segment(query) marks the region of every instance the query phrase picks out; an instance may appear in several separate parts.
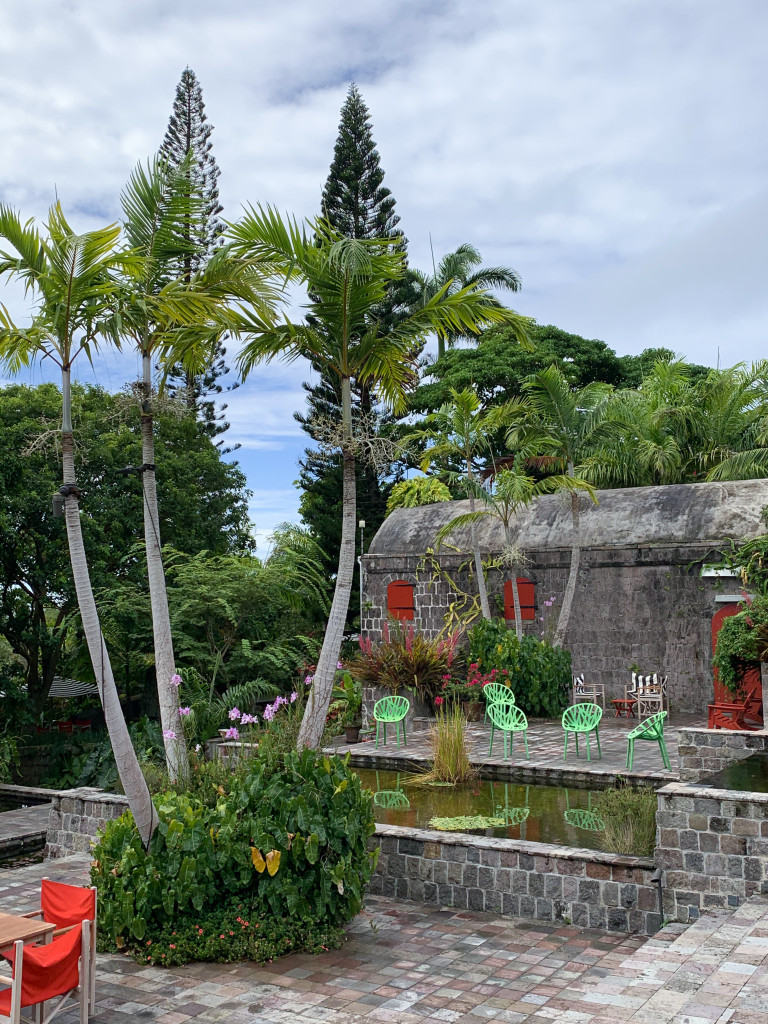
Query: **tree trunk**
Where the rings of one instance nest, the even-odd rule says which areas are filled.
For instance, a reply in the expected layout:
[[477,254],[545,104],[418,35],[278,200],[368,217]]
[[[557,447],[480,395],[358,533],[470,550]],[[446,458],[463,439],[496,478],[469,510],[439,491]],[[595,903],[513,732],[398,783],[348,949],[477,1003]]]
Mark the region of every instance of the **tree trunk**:
[[342,530],[338,570],[334,595],[322,647],[297,742],[298,748],[318,747],[322,739],[343,637],[353,579],[355,560],[356,490],[355,458],[351,446],[351,403],[350,380],[345,378],[342,382],[342,411],[345,435],[343,457],[343,507]]
[[155,662],[159,706],[168,773],[173,782],[188,776],[188,755],[179,708],[178,689],[170,681],[176,671],[162,554],[156,486],[153,423],[150,404],[151,386],[151,365],[149,355],[144,355],[143,383],[144,399],[141,418],[142,458],[145,468],[142,474],[145,545],[153,627]]
[[[510,568],[512,572],[511,581],[510,579],[513,599],[514,617],[516,638],[522,641],[523,633],[519,593],[519,589],[517,579],[517,569],[515,565],[511,565]],[[505,538],[508,551],[512,551],[513,543],[510,525],[505,522],[504,526],[505,532]]]
[[[131,741],[121,707],[104,638],[101,630],[89,574],[81,528],[77,491],[65,497],[65,518],[72,570],[81,618],[116,763],[125,794],[144,845],[148,845],[157,822],[154,806]],[[63,410],[62,443],[63,484],[75,487],[74,446],[71,417],[70,371],[62,369]]]
[[[475,521],[470,523],[470,533],[477,583],[482,615],[484,619],[490,620],[491,616],[486,583]],[[468,462],[467,471],[468,479],[470,483],[469,499],[471,512],[475,513],[475,499],[471,489],[473,478],[470,464]]]
[[[579,572],[581,547],[580,542],[580,523],[579,496],[577,492],[571,492],[572,530],[571,559],[569,574],[556,630],[553,639],[553,645],[562,647],[568,625]],[[573,465],[569,462],[568,475],[573,476]]]

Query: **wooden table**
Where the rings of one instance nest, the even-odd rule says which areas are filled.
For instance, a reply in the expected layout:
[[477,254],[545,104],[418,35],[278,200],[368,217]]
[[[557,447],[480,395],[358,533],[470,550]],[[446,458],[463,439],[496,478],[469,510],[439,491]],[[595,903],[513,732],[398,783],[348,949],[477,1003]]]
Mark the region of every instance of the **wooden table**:
[[15,941],[21,940],[25,943],[42,939],[43,943],[48,942],[56,928],[56,924],[44,922],[39,918],[28,918],[0,913],[0,949],[5,949],[11,947]]
[[627,718],[635,717],[634,709],[637,701],[631,698],[618,698],[616,699],[612,699],[611,702],[615,710],[615,717],[621,717],[624,712]]

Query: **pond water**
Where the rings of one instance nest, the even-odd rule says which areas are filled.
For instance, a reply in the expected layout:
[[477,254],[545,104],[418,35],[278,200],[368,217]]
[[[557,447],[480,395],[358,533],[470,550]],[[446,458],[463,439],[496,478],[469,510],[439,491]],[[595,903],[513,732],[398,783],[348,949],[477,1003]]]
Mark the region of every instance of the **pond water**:
[[703,778],[698,785],[721,789],[743,792],[753,792],[764,793],[768,792],[768,751],[754,753],[743,760],[732,763],[718,773]]
[[[601,850],[600,837],[605,824],[592,808],[592,802],[598,791],[536,784],[518,784],[478,779],[472,783],[460,786],[415,785],[408,782],[409,774],[390,770],[356,769],[365,787],[373,790],[375,818],[378,822],[418,828],[435,828],[434,819],[470,819],[456,824],[454,831]],[[493,820],[492,824],[475,820],[480,817]]]

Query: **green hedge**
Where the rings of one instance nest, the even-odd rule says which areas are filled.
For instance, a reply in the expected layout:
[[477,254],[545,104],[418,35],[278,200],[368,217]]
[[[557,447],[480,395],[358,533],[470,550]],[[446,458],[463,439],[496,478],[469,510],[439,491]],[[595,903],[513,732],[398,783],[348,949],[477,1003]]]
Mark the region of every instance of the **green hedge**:
[[482,620],[468,632],[470,662],[476,662],[482,674],[495,669],[508,671],[516,702],[527,715],[538,717],[558,717],[568,705],[572,681],[571,656],[569,651],[527,635],[519,641],[502,620]]
[[[165,949],[164,964],[189,959],[235,959],[245,940],[242,921],[266,934],[265,923],[276,938],[261,950],[266,957],[289,948],[316,948],[323,935],[332,935],[361,909],[364,889],[375,866],[375,855],[368,852],[367,841],[374,831],[372,798],[349,767],[348,760],[306,751],[290,753],[274,765],[255,760],[246,773],[235,776],[212,808],[187,794],[167,793],[155,799],[160,822],[145,852],[130,812],[108,824],[94,853],[93,882],[99,889],[100,929],[117,946],[160,962],[159,945]],[[169,935],[205,934],[206,939],[221,926],[216,948],[207,951],[202,941],[182,955],[179,942],[170,942]],[[231,918],[229,930],[220,920],[222,913]]]

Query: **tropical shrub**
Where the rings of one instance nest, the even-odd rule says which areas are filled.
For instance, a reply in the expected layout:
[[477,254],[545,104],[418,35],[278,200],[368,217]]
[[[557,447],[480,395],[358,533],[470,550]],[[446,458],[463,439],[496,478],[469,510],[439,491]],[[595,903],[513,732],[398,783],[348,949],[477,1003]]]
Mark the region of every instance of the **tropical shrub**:
[[719,630],[713,659],[713,667],[717,670],[718,679],[729,692],[736,696],[742,696],[742,683],[745,671],[764,657],[768,648],[768,598],[762,597],[753,599],[745,597],[744,609],[735,615],[725,619]]
[[468,631],[470,662],[476,664],[480,673],[488,674],[494,670],[507,673],[517,704],[527,715],[537,717],[558,717],[568,704],[571,681],[571,654],[565,649],[527,635],[518,640],[501,620],[482,620]]
[[432,755],[432,764],[431,768],[412,777],[410,781],[421,784],[427,784],[437,782],[455,785],[468,782],[476,776],[476,771],[471,763],[466,744],[466,735],[467,721],[457,703],[447,708],[443,707],[439,708],[435,725],[431,727],[429,739]]
[[92,880],[99,890],[100,926],[109,943],[146,959],[148,948],[175,932],[185,937],[180,949],[163,951],[190,960],[206,955],[203,947],[198,951],[189,937],[210,935],[213,923],[230,913],[230,925],[208,951],[210,959],[226,959],[259,953],[255,945],[244,949],[242,922],[247,922],[262,935],[274,932],[269,955],[287,938],[291,949],[314,948],[326,932],[332,941],[341,926],[361,909],[363,892],[375,865],[375,855],[367,851],[367,840],[374,830],[372,799],[345,760],[308,750],[290,752],[278,760],[256,758],[218,789],[218,798],[213,806],[185,793],[169,792],[155,799],[160,824],[145,851],[130,812],[107,824],[93,855]]
[[450,674],[457,658],[458,632],[443,637],[431,638],[409,626],[404,627],[397,621],[384,624],[381,643],[374,643],[368,638],[360,637],[358,654],[349,662],[348,669],[351,675],[363,685],[386,687],[396,693],[409,688],[430,706],[440,693],[446,676]]

